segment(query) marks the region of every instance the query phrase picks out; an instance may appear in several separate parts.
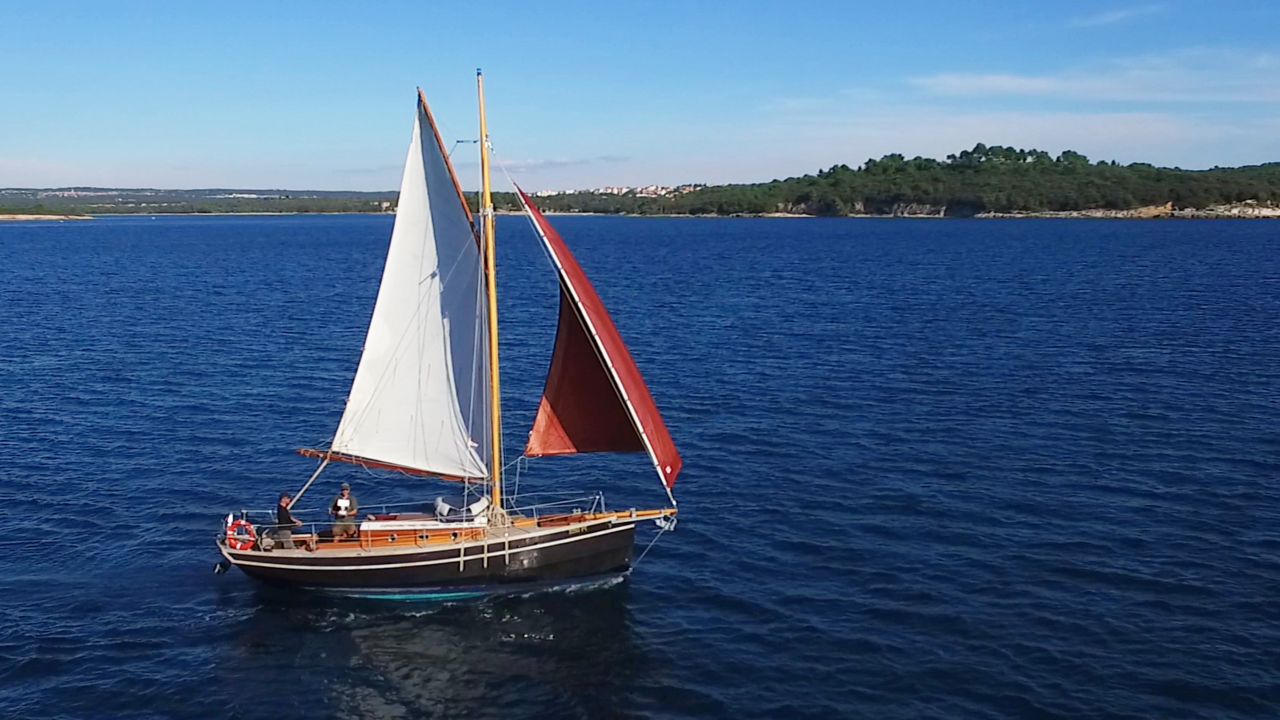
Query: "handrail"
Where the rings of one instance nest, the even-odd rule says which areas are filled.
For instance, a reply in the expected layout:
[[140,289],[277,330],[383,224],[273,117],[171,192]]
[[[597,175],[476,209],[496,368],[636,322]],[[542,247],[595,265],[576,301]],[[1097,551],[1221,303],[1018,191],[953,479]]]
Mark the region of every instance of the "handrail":
[[[384,508],[399,507],[411,505],[425,505],[434,501],[434,497],[431,501],[412,501],[400,503],[388,503],[376,505],[370,507]],[[273,507],[269,509],[242,509],[241,513],[274,514],[277,508]],[[324,507],[315,507],[292,511],[295,513],[328,512],[328,509]]]
[[[543,496],[554,497],[574,496],[548,502],[538,502],[513,508],[507,512],[537,521],[550,514],[588,514],[607,513],[603,492],[584,494],[558,492],[530,493],[522,497],[538,500]],[[251,511],[243,510],[240,518],[250,521],[257,530],[263,533],[264,540],[273,531],[286,528],[295,536],[293,540],[304,544],[307,549],[315,549],[315,543],[320,542],[322,530],[335,524],[318,521],[304,522],[300,525],[274,523],[274,511]],[[413,505],[424,505],[425,500],[399,503],[390,503],[379,506],[383,509]],[[368,549],[368,543],[374,536],[361,534],[360,539],[361,547]],[[255,515],[259,517],[267,516],[263,522],[252,522]],[[435,514],[423,513],[433,518]]]
[[[585,494],[579,491],[554,491],[540,492],[526,494],[512,500],[531,498],[571,496],[568,500],[545,503],[535,503],[531,505],[521,506],[514,509],[570,503],[576,500],[594,500],[603,505],[603,493],[599,492]],[[429,506],[436,498],[428,500],[420,500],[395,503],[386,503],[374,505],[361,509],[372,514],[374,508],[381,508],[384,515],[386,509],[391,508],[411,506]],[[245,514],[269,514],[273,516],[277,509],[273,507],[269,509],[243,509],[239,512]],[[292,511],[298,514],[317,512],[327,512],[327,507],[315,507]]]
[[[597,493],[579,496],[570,499],[543,503],[537,503],[530,505],[511,508],[508,512],[514,514],[531,515],[535,520],[549,509],[588,504],[587,508],[575,508],[576,511],[589,512],[599,512],[604,511],[604,500],[603,493]],[[535,499],[538,494],[534,493]]]
[[[545,515],[566,512],[581,513],[594,513],[606,511],[603,492],[585,494],[561,491],[527,493],[523,498],[535,500],[531,504],[509,508],[508,513],[538,520]],[[287,528],[318,539],[322,527],[331,527],[335,523],[319,521],[304,522],[301,526],[276,524],[275,507],[270,510],[241,510],[240,517],[253,522],[254,526],[263,531]],[[412,506],[429,506],[430,501],[410,501],[398,503],[387,503],[363,509],[370,515],[375,514],[374,509],[380,509],[382,514],[386,514],[389,508]],[[297,511],[299,513],[319,512],[317,508]],[[543,497],[562,498],[545,502],[539,502]],[[265,522],[254,522],[254,516],[267,518]],[[434,515],[430,510],[423,515]],[[309,532],[304,532],[302,528],[309,528]]]

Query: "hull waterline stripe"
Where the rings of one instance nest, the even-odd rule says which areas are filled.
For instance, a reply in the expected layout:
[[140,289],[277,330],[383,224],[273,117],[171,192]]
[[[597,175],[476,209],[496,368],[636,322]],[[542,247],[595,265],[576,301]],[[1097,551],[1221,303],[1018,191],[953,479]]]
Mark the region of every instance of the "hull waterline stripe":
[[561,589],[585,588],[624,579],[629,574],[630,570],[621,572],[600,574],[564,580],[548,581],[536,581],[496,585],[471,585],[448,589],[432,590],[428,588],[375,588],[365,589],[316,586],[298,586],[300,590],[331,596],[364,599],[387,600],[449,600],[491,597],[502,595],[521,595]]

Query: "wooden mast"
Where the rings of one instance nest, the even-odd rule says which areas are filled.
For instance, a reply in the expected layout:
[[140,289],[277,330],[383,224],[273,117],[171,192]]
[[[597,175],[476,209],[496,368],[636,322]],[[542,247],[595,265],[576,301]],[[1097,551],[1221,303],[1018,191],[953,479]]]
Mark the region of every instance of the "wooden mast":
[[480,140],[482,192],[480,205],[483,227],[484,257],[488,302],[488,329],[491,411],[491,447],[492,505],[502,510],[501,479],[503,463],[501,433],[501,413],[499,369],[494,222],[494,211],[491,194],[489,147],[486,121],[482,72],[477,68],[477,79],[479,106]]

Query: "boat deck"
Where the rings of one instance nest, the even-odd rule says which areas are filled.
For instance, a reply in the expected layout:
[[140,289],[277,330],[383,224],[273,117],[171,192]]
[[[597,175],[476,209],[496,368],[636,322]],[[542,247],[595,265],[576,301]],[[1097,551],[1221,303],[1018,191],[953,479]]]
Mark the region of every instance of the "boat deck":
[[[644,520],[675,515],[674,507],[651,510],[632,510],[609,512],[573,513],[532,517],[510,516],[510,523],[502,526],[490,526],[481,521],[459,522],[441,522],[432,516],[423,514],[370,515],[356,538],[336,540],[329,531],[292,533],[293,549],[285,549],[275,542],[269,551],[256,542],[252,550],[282,557],[302,557],[322,555],[328,557],[364,556],[372,552],[383,554],[413,553],[452,546],[515,542],[520,539],[577,526],[584,529],[597,523],[625,520]],[[370,525],[377,529],[363,529]]]

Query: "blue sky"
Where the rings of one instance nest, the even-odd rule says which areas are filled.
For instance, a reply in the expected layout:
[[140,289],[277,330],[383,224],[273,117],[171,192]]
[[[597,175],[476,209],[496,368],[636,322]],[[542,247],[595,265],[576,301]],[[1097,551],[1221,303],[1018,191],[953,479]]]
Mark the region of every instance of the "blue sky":
[[[1216,2],[760,2],[323,3],[41,3],[0,0],[0,187],[65,185],[386,190],[397,187],[413,117],[414,87],[422,86],[447,141],[476,137],[474,69],[485,68],[491,135],[499,158],[527,189],[649,184],[754,182],[796,175],[892,152],[941,157],[979,142],[1082,152],[1093,158],[1197,168],[1280,161],[1280,3],[1264,0]],[[465,186],[476,185],[475,146],[462,146],[455,156]]]

